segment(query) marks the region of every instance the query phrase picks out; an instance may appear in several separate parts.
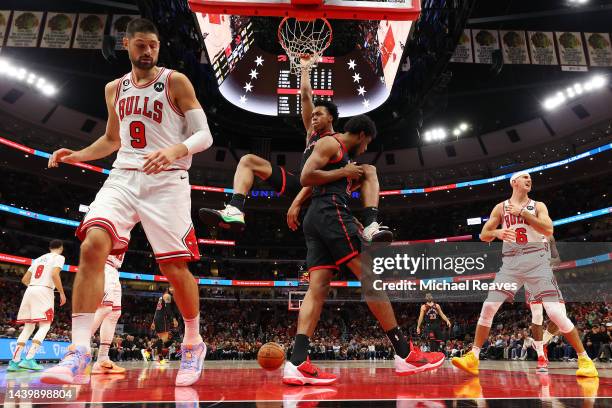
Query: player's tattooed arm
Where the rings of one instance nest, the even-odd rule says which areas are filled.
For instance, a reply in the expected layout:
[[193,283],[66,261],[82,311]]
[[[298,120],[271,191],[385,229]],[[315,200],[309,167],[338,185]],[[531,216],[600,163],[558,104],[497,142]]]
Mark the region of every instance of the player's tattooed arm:
[[536,210],[536,215],[534,215],[525,210],[526,209],[521,210],[520,215],[538,232],[548,237],[552,235],[554,230],[552,221],[549,215],[547,208],[545,204],[541,202],[536,202],[535,208]]
[[327,137],[319,140],[316,144],[312,153],[305,164],[301,174],[300,181],[303,186],[310,186],[326,184],[344,178],[348,178],[354,180],[359,179],[363,176],[364,172],[361,166],[351,163],[342,168],[326,171],[321,169],[339,153],[339,143],[333,138]]
[[496,228],[502,223],[503,211],[503,203],[498,203],[492,212],[489,219],[484,225],[480,235],[480,239],[485,242],[490,242],[497,239],[507,242],[516,242],[516,234],[513,230],[504,228],[498,229]]
[[109,156],[120,148],[119,121],[114,106],[117,87],[119,79],[116,79],[105,86],[105,98],[108,112],[108,116],[105,133],[89,146],[83,149],[76,151],[66,148],[62,148],[53,152],[48,162],[48,167],[58,167],[60,162],[72,164],[72,163],[92,161]]
[[556,245],[556,241],[553,235],[552,235],[548,237],[548,239],[550,246],[551,252],[551,256],[550,265],[552,266],[556,266],[560,264],[561,262],[560,254],[559,253]]

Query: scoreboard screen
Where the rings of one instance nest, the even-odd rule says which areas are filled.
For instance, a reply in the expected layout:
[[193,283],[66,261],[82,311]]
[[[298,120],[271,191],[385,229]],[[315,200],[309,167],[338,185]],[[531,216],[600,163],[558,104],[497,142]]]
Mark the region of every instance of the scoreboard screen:
[[[274,116],[299,116],[301,112],[300,95],[300,78],[290,73],[290,65],[287,55],[273,55],[262,50],[254,39],[250,17],[196,13],[204,39],[206,49],[220,92],[228,101],[241,108],[259,114]],[[355,49],[345,56],[324,56],[309,75],[314,99],[329,99],[338,106],[340,117],[352,116],[370,111],[383,104],[388,97],[400,63],[403,50],[409,35],[412,21],[362,21],[363,42],[355,45]]]
[[[301,105],[300,92],[301,78],[290,73],[289,62],[287,61],[281,64],[279,68],[277,91],[277,104],[279,116],[296,116],[301,114]],[[332,72],[334,59],[330,57],[326,57],[318,66],[313,68],[310,73],[310,80],[313,93],[314,99],[320,99],[333,100],[333,76]]]

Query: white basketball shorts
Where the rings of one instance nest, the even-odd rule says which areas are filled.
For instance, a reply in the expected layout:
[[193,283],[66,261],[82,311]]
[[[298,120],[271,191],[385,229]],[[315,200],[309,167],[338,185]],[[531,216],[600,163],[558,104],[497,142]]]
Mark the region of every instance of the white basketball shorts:
[[171,170],[152,175],[137,170],[113,169],[91,205],[89,211],[78,228],[76,234],[79,239],[84,240],[88,229],[93,227],[102,229],[108,232],[113,242],[112,254],[121,254],[127,250],[131,231],[136,223],[141,222],[158,263],[177,261],[195,261],[201,259],[191,218],[191,191],[188,172],[184,170]]
[[27,323],[52,322],[54,315],[54,290],[45,286],[28,286],[25,292],[18,312],[17,323]]

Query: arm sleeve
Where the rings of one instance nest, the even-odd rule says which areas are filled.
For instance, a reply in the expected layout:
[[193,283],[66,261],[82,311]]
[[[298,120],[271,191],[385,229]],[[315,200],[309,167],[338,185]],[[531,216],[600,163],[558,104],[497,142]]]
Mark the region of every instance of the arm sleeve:
[[187,124],[187,130],[190,135],[183,143],[187,148],[190,155],[194,154],[205,150],[212,146],[213,140],[212,134],[209,128],[204,110],[200,108],[201,109],[192,109],[185,112],[185,117]]

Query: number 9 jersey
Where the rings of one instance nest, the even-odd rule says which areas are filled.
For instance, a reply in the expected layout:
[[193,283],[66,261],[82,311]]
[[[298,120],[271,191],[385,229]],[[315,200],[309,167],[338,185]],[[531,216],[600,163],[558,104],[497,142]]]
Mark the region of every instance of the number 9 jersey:
[[[142,169],[145,162],[144,156],[155,151],[180,143],[188,138],[186,123],[184,115],[172,101],[169,86],[170,78],[174,71],[160,66],[159,71],[154,79],[145,84],[139,85],[133,80],[130,72],[119,79],[115,96],[114,107],[120,123],[120,132],[121,146],[117,154],[113,167],[121,169]],[[188,170],[191,164],[191,154],[172,163],[170,169],[177,169]]]

